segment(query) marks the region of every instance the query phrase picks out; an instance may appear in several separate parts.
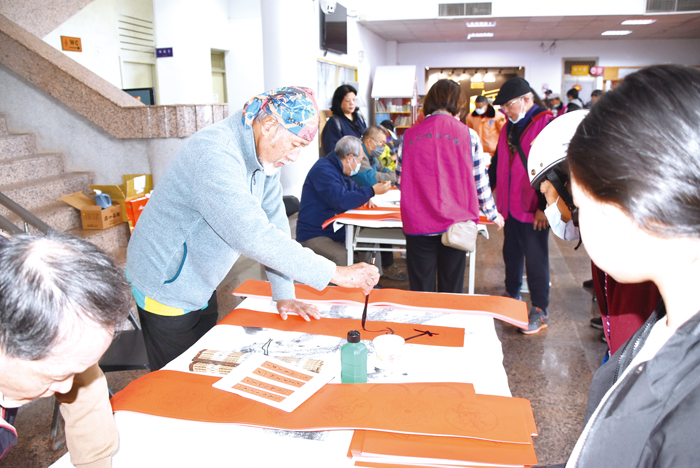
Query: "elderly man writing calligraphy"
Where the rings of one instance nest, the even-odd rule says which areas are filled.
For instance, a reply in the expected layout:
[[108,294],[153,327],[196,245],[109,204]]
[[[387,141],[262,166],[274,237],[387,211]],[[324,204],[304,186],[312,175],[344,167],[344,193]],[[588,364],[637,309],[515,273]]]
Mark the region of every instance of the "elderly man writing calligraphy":
[[309,88],[284,87],[253,97],[242,109],[223,121],[205,128],[191,137],[163,174],[135,228],[127,253],[127,272],[138,307],[151,368],[159,369],[191,346],[215,324],[217,319],[216,289],[241,254],[264,264],[280,316],[285,320],[289,312],[306,318],[319,318],[317,307],[295,300],[293,279],[321,290],[331,282],[344,287],[360,287],[368,293],[380,278],[376,267],[365,264],[341,267],[303,247],[292,239],[282,200],[279,169],[286,164],[296,161],[301,150],[313,142],[318,126],[318,112],[313,93]]

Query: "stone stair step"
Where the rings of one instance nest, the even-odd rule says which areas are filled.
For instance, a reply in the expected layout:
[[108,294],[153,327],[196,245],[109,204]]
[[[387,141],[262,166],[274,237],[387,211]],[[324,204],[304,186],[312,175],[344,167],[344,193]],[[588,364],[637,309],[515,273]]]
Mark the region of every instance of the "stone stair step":
[[61,154],[33,154],[35,155],[25,156],[10,159],[0,160],[0,185],[4,185],[57,175],[63,173],[65,165],[64,158]]
[[8,131],[7,122],[5,116],[0,114],[0,137],[6,136],[8,135]]
[[82,238],[91,242],[104,251],[114,256],[114,254],[120,252],[120,249],[127,247],[129,239],[129,230],[128,223],[122,223],[114,227],[102,230],[84,230],[81,228],[77,228],[66,231],[69,234]]
[[[89,186],[92,179],[92,174],[85,172],[75,172],[71,173],[65,173],[54,176],[18,183],[0,186],[0,191],[15,202],[30,211],[45,205],[59,201],[62,195],[68,194],[79,191],[89,193]],[[0,205],[0,215],[7,217],[10,212],[4,207]]]
[[[30,210],[30,212],[53,228],[59,231],[66,231],[77,228],[80,228],[82,224],[79,210],[75,209],[62,201],[58,201]],[[12,213],[5,217],[19,227],[24,230],[24,221],[18,216]],[[39,233],[37,229],[30,225],[28,230],[33,233]]]
[[0,159],[8,159],[35,154],[37,151],[35,141],[35,136],[32,134],[11,134],[0,137]]

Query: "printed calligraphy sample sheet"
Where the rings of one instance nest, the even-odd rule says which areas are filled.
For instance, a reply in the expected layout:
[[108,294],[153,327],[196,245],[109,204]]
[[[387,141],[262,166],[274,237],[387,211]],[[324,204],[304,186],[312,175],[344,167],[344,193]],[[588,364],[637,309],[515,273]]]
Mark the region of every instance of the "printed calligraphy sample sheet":
[[328,382],[332,379],[331,375],[321,375],[304,370],[274,358],[260,354],[253,354],[245,362],[230,372],[228,376],[213,384],[213,387],[234,393],[288,412],[292,412]]

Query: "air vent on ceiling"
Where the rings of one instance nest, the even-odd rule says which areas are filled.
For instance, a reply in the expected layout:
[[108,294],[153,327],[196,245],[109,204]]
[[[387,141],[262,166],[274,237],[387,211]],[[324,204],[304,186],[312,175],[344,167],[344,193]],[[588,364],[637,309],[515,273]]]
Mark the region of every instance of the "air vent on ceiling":
[[492,2],[482,2],[480,3],[447,3],[439,4],[439,16],[442,17],[465,16],[487,16],[492,14]]
[[673,12],[696,11],[700,11],[700,0],[647,0],[646,12]]

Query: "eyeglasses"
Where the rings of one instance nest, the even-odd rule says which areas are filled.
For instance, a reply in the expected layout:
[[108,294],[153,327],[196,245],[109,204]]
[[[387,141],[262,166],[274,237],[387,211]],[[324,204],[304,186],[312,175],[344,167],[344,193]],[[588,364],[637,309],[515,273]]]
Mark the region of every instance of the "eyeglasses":
[[372,140],[375,144],[377,148],[385,147],[386,143],[385,141],[378,141],[372,138]]
[[522,96],[513,100],[508,103],[505,104],[501,107],[505,110],[508,110],[517,102],[522,99],[524,98]]

